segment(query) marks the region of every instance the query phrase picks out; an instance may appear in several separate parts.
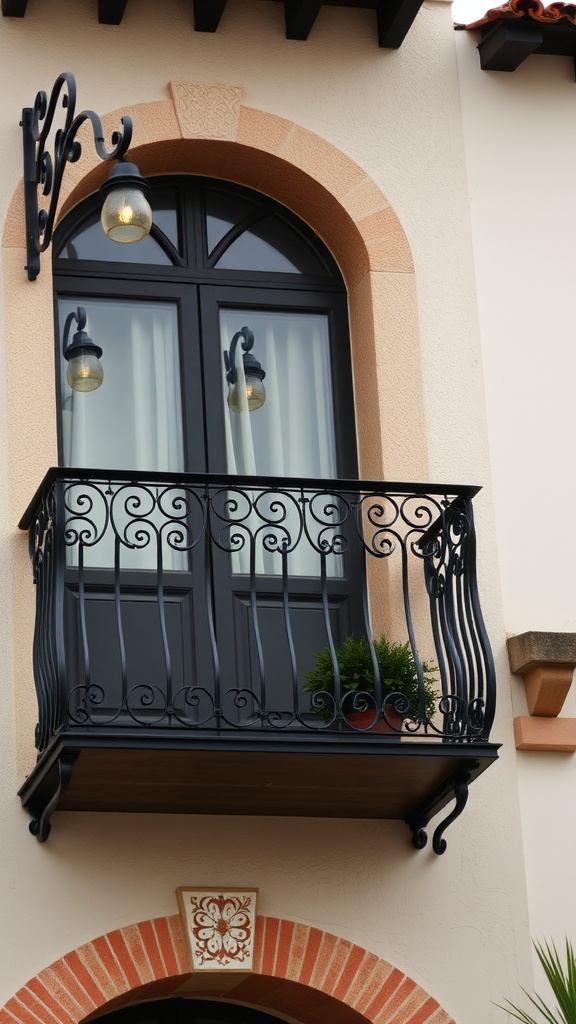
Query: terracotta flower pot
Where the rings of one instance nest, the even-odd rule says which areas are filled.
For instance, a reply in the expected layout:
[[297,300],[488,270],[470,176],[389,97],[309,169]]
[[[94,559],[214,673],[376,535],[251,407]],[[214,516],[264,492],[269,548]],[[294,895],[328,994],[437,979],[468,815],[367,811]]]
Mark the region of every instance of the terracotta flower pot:
[[[381,716],[375,721],[375,710],[355,711],[350,712],[345,716],[348,723],[358,730],[362,729],[369,733],[386,733],[397,737],[402,727],[402,716],[392,707],[387,707],[386,712],[387,720]],[[375,724],[370,728],[371,723]]]

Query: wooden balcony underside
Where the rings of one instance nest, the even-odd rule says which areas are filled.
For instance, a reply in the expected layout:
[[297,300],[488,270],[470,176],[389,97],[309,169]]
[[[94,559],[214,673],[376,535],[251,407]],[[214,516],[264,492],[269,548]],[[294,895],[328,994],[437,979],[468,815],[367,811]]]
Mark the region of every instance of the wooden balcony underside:
[[172,737],[166,744],[97,745],[92,736],[86,745],[67,735],[47,750],[19,793],[33,818],[32,831],[48,828],[52,810],[253,815],[399,819],[421,828],[456,796],[455,786],[464,779],[466,787],[497,758],[497,744],[484,743],[450,745],[436,742],[375,740],[367,737],[352,742],[342,751],[342,743],[309,743],[304,751],[292,742],[259,743],[248,740],[218,743],[185,737],[177,750]]

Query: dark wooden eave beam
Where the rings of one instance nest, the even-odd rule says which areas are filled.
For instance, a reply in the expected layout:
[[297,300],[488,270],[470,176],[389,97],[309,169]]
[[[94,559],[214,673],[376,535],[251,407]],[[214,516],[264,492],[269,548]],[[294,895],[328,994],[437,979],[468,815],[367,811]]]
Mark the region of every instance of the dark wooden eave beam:
[[391,48],[399,48],[402,44],[424,0],[381,0],[377,10],[378,43],[380,47]]
[[127,0],[98,0],[98,20],[100,24],[120,25],[126,8]]
[[2,0],[2,15],[8,17],[24,17],[27,5],[27,0]]
[[306,40],[313,26],[317,16],[323,4],[323,0],[285,0],[285,15],[286,39]]
[[520,24],[501,21],[493,27],[478,45],[481,66],[482,70],[513,72],[530,55],[543,44],[543,33],[541,28],[536,25]]
[[226,5],[227,0],[194,0],[194,27],[195,31],[208,32],[216,32],[223,12]]

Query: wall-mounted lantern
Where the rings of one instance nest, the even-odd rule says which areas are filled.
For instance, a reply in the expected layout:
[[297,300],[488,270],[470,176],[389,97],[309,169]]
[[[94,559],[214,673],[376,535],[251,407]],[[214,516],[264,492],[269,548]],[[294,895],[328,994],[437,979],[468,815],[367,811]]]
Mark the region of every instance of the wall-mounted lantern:
[[[67,376],[67,382],[72,389],[78,392],[90,392],[96,390],[101,384],[103,380],[103,370],[99,360],[102,355],[102,349],[96,344],[92,340],[84,330],[86,323],[86,312],[84,307],[79,306],[76,311],[69,314],[65,322],[63,338],[63,356],[68,361]],[[71,325],[75,321],[78,329],[73,336],[72,342],[68,345],[68,341]]]
[[[266,394],[263,380],[266,374],[258,360],[251,353],[254,343],[254,333],[250,327],[244,326],[234,335],[230,344],[230,350],[224,352],[224,361],[227,372],[226,379],[229,385],[229,389],[227,401],[231,410],[241,413],[247,407],[250,412],[257,410],[265,404]],[[238,379],[238,373],[236,361],[236,348],[240,338],[242,338],[242,348],[244,352],[242,360],[245,382],[245,388]]]
[[[122,129],[112,134],[110,151],[105,148],[102,122],[98,115],[89,109],[75,116],[76,84],[73,74],[65,72],[56,79],[49,100],[45,92],[38,92],[33,108],[23,108],[22,119],[24,162],[24,192],[28,278],[34,281],[40,270],[40,255],[50,244],[66,164],[77,162],[82,154],[81,144],[75,137],[86,120],[91,123],[95,150],[103,161],[120,161],[112,170],[110,177],[100,189],[105,198],[102,216],[104,229],[111,240],[123,242],[137,242],[147,235],[152,224],[152,213],[148,200],[150,192],[148,183],[142,178],[136,165],[121,161],[131,142],[133,129],[132,118],[125,116],[121,118]],[[53,155],[46,147],[59,104],[65,112],[65,125],[54,133]],[[39,209],[38,188],[48,200],[48,207]]]

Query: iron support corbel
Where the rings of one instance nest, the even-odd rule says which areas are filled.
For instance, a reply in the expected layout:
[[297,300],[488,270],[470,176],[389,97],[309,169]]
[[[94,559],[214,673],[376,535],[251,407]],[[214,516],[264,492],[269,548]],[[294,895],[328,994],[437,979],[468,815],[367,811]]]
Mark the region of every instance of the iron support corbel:
[[436,828],[433,835],[432,846],[434,851],[437,855],[441,855],[446,851],[447,845],[446,841],[442,835],[449,825],[461,815],[467,802],[469,789],[470,775],[466,773],[461,776],[456,778],[454,782],[454,794],[456,802],[452,811]]
[[[467,803],[469,786],[472,777],[470,772],[460,772],[448,786],[453,791],[452,795],[455,800],[455,805],[451,812],[442,820],[433,833],[432,844],[433,851],[438,855],[442,855],[447,849],[447,844],[443,835],[448,826],[461,815]],[[428,842],[427,825],[438,809],[436,800],[432,799],[423,807],[418,808],[413,815],[405,820],[412,834],[412,845],[419,850],[424,849]],[[442,793],[446,794],[446,788]]]
[[68,788],[72,775],[73,768],[79,752],[62,751],[59,756],[47,780],[47,785],[42,787],[36,797],[27,804],[27,809],[31,817],[29,828],[31,834],[35,836],[40,843],[46,842],[51,830],[50,818]]

